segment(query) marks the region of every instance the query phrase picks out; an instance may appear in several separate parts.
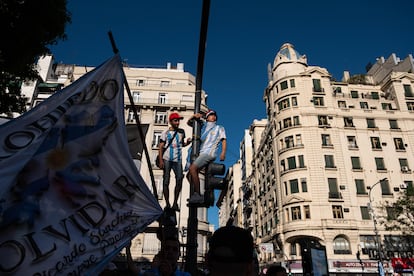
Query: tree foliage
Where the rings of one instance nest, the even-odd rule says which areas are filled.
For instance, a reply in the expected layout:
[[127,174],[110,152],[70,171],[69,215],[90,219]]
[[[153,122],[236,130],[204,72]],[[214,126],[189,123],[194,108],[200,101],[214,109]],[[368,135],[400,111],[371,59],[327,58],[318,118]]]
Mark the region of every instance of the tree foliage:
[[348,83],[353,84],[367,84],[366,77],[364,74],[359,74],[351,76],[349,80],[348,79]]
[[33,80],[37,78],[37,73],[35,69],[35,63],[40,56],[50,53],[48,46],[57,44],[58,41],[66,39],[65,28],[67,24],[71,22],[71,15],[67,9],[67,0],[0,0],[0,35],[1,39],[0,48],[0,114],[4,113],[10,116],[12,112],[25,112],[25,99],[22,97],[20,88],[22,81],[29,80]]
[[387,216],[383,217],[382,222],[387,230],[391,230],[400,231],[404,234],[409,235],[414,235],[414,189],[413,185],[408,185],[408,187],[400,192],[398,197],[396,201],[392,202],[386,202],[382,207],[386,210]]

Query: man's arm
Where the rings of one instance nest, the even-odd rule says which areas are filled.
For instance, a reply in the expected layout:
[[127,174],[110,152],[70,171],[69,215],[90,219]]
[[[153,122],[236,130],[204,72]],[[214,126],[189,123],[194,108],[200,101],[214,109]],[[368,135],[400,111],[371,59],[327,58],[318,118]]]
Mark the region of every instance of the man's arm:
[[163,152],[165,143],[164,141],[160,141],[158,150],[158,154],[157,158],[159,159],[160,168],[163,168],[164,167],[163,156]]
[[198,113],[196,113],[187,121],[187,125],[191,126],[192,128],[194,125],[194,120],[198,120],[202,118],[202,114]]
[[222,147],[220,148],[222,148],[220,156],[220,161],[224,161],[226,156],[227,142],[227,140],[226,139],[222,139],[221,141]]

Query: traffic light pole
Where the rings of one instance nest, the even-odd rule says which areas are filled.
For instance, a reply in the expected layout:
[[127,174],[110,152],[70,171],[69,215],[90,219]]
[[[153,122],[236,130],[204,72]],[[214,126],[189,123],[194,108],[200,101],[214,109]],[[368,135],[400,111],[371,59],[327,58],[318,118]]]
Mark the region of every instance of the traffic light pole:
[[[201,102],[202,80],[204,63],[205,49],[207,34],[208,21],[210,5],[210,0],[203,0],[200,34],[197,66],[195,100],[195,113],[200,113],[201,109]],[[197,275],[197,236],[198,228],[197,207],[190,205],[189,208],[189,212],[187,230],[187,238],[186,257],[185,270],[192,275]],[[193,129],[192,150],[191,163],[198,156],[200,149],[200,143],[201,125],[199,121],[195,119]],[[194,189],[190,183],[190,197],[193,193]]]

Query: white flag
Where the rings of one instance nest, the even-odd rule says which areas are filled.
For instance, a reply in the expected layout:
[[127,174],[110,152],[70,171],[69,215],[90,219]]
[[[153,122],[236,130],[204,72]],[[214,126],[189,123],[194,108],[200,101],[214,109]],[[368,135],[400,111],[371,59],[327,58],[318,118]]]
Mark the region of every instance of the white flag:
[[68,87],[56,93],[30,111],[15,119],[0,126],[0,275],[84,275],[98,270],[114,256],[135,236],[161,215],[162,209],[138,172],[129,154],[124,121],[124,110],[123,75],[119,54],[115,56]]

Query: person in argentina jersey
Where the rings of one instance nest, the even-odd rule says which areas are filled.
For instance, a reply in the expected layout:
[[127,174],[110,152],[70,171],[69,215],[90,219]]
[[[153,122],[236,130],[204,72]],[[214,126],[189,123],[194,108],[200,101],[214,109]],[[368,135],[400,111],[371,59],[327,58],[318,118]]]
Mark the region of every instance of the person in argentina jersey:
[[[220,142],[221,144],[220,162],[225,160],[227,146],[225,128],[222,126],[217,124],[217,113],[213,110],[209,110],[205,115],[205,121],[202,122],[201,134],[200,138],[201,142],[199,155],[197,157],[190,165],[188,169],[189,173],[188,175],[190,184],[193,185],[194,191],[189,200],[189,204],[200,204],[204,203],[204,198],[200,192],[200,185],[199,172],[210,163],[214,161],[217,157],[217,153]],[[187,123],[188,125],[193,126],[195,120],[199,120],[203,117],[198,113],[193,115]]]
[[[179,127],[180,122],[183,118],[177,113],[172,113],[169,117],[170,127],[161,134],[159,146],[159,165],[162,170],[163,168],[163,192],[166,203],[166,208],[171,208],[173,209],[178,212],[180,210],[178,204],[178,199],[181,192],[183,179],[182,154],[182,148],[188,145],[189,141],[185,142],[185,131]],[[171,168],[174,172],[176,181],[176,185],[174,191],[174,199],[172,207],[171,207],[169,197],[169,185]]]

